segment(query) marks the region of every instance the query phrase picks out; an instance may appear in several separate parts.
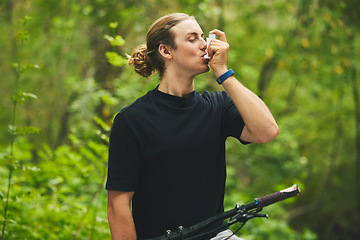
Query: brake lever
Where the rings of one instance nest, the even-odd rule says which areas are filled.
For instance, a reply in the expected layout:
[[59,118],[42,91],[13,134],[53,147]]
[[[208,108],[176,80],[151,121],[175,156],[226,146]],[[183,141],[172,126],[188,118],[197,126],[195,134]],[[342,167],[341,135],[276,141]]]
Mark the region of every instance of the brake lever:
[[264,214],[256,212],[245,212],[241,211],[241,212],[230,218],[229,223],[231,224],[235,222],[246,222],[251,219],[256,218],[264,218],[269,219],[268,214]]
[[264,218],[269,219],[269,218],[268,214],[256,213],[255,214],[251,214],[253,215],[248,219],[257,218],[257,217],[260,218]]

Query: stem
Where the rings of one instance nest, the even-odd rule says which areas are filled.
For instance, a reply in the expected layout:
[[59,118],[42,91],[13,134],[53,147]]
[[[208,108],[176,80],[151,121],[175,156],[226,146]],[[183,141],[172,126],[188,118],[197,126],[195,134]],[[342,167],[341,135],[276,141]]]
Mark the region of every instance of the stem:
[[[16,136],[16,131],[15,127],[16,119],[17,103],[18,103],[16,99],[14,99],[13,102],[13,108],[11,124],[11,131],[10,150],[9,167],[8,186],[7,186],[5,203],[4,212],[4,217],[2,229],[1,240],[5,239],[5,231],[8,219],[9,202],[11,187],[12,177],[13,173],[14,145],[15,140]],[[12,48],[14,55],[18,60],[18,65],[15,71],[16,76],[15,77],[15,93],[16,95],[18,91],[18,87],[21,73],[20,55],[18,52],[18,49],[15,38],[12,44]],[[8,1],[8,8],[10,15],[12,12],[12,1]],[[11,27],[10,30],[10,35],[14,35],[14,34]],[[9,16],[9,21],[11,25],[11,20]]]
[[[13,171],[14,148],[14,145],[16,134],[15,126],[16,118],[17,101],[15,100],[14,99],[13,108],[12,119],[11,123],[12,127],[11,133],[10,150],[9,171],[8,184],[6,192],[5,206],[4,211],[4,217],[2,231],[1,240],[3,240],[5,236],[5,232],[7,221],[9,205],[9,200],[11,187],[11,183]],[[15,92],[18,92],[18,84],[20,77],[20,65],[19,65],[16,70],[15,88]]]
[[8,185],[7,190],[5,203],[4,216],[2,231],[2,234],[1,239],[3,240],[5,235],[5,231],[7,220],[8,205],[10,192],[11,185],[12,171],[12,160],[9,167],[9,170]]

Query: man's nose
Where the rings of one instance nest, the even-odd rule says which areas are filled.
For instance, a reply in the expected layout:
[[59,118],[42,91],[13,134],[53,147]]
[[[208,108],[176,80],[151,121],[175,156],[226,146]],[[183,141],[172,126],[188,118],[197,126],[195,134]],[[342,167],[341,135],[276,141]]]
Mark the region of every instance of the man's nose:
[[201,49],[205,49],[206,51],[207,47],[207,43],[205,39],[201,38],[202,42],[201,40]]

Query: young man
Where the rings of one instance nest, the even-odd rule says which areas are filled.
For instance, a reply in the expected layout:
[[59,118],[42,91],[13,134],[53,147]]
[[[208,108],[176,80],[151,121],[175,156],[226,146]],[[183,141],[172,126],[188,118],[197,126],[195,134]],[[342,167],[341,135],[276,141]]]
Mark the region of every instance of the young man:
[[[108,217],[113,240],[145,239],[163,235],[167,229],[176,230],[178,226],[189,226],[222,212],[226,177],[225,154],[225,140],[230,136],[235,137],[244,144],[251,142],[264,143],[274,139],[278,133],[278,126],[265,104],[253,93],[241,84],[227,66],[228,46],[225,34],[218,30],[212,30],[220,38],[212,40],[208,48],[201,28],[194,18],[185,14],[176,13],[167,15],[154,22],[147,33],[146,44],[135,48],[128,62],[133,64],[137,73],[144,77],[148,77],[156,71],[160,74],[160,82],[157,88],[152,90],[129,106],[121,110],[114,121],[110,138],[109,161],[109,170],[106,188],[108,192]],[[194,77],[211,69],[225,91],[201,94],[195,91]],[[232,232],[226,231],[218,234],[218,240],[224,235],[228,236]],[[204,58],[207,51],[211,59]],[[209,239],[215,236],[208,236],[204,239]],[[240,239],[234,236],[229,239]]]

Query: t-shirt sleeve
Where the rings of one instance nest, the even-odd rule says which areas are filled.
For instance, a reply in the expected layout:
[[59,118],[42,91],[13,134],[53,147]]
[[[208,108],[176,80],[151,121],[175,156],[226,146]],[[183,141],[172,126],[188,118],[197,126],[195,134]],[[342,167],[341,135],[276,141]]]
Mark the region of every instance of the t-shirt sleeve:
[[224,106],[223,107],[223,126],[225,137],[231,136],[237,139],[243,144],[249,144],[249,142],[244,141],[240,139],[241,134],[244,128],[245,124],[242,117],[239,112],[235,105],[229,96],[225,91],[222,91],[221,93],[223,101]]
[[140,143],[135,130],[130,119],[123,113],[121,112],[115,117],[110,135],[110,140],[108,166],[108,173],[106,185],[106,190],[127,191],[135,191],[136,189],[140,167]]

